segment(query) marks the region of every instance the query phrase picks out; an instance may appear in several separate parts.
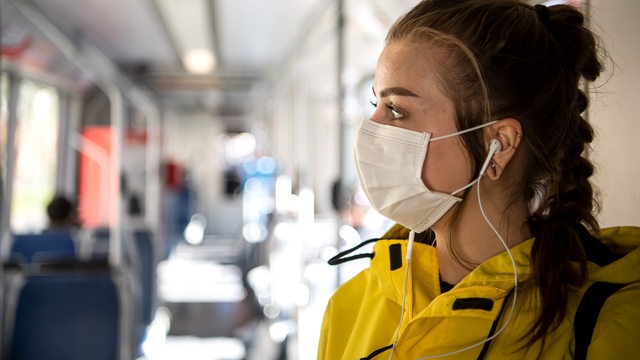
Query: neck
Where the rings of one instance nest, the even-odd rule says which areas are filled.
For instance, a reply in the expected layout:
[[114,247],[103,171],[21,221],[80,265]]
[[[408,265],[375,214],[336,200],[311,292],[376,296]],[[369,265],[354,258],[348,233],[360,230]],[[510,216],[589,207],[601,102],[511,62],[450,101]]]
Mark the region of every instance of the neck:
[[[452,209],[433,228],[436,235],[438,259],[442,280],[452,284],[456,284],[477,266],[492,257],[504,251],[505,247],[485,219],[481,212],[477,194],[477,184],[470,188],[464,200],[458,209]],[[504,241],[510,248],[530,238],[531,234],[524,225],[527,214],[527,208],[524,201],[511,204],[504,194],[493,190],[481,182],[481,191],[482,209],[493,226],[498,232]]]

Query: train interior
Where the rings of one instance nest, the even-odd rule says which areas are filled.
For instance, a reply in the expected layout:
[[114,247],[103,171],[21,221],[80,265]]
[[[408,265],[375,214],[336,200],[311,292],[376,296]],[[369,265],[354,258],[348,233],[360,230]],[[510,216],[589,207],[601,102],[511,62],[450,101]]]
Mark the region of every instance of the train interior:
[[[332,267],[326,261],[340,251],[380,235],[393,224],[372,209],[358,185],[352,161],[353,134],[360,121],[369,117],[373,72],[389,25],[418,0],[275,0],[270,2],[243,0],[0,0],[1,79],[0,116],[0,239],[1,277],[0,352],[2,359],[247,360],[315,359],[324,308],[334,290],[369,264],[365,258]],[[621,207],[604,208],[609,216],[633,222],[633,213],[618,217]],[[562,1],[588,10],[593,1]],[[626,200],[614,192],[612,202]],[[613,22],[602,17],[603,28]],[[615,148],[602,157],[621,152]]]

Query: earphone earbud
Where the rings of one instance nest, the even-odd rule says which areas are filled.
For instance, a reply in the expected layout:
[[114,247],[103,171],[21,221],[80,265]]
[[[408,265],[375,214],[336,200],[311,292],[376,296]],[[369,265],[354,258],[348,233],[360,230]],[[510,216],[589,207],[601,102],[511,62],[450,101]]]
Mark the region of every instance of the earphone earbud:
[[502,147],[501,142],[496,139],[492,139],[490,143],[490,145],[487,157],[480,171],[480,176],[483,176],[485,173],[491,160],[495,153],[501,151]]
[[501,151],[502,150],[502,146],[500,142],[496,139],[492,139],[490,143],[489,154],[488,156],[491,157],[497,152]]

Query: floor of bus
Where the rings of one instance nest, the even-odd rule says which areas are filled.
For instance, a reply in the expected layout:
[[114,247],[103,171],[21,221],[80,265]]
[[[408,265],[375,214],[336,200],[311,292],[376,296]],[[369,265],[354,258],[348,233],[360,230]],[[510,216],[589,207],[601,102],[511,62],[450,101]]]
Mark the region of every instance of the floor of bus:
[[262,320],[255,303],[243,284],[240,267],[223,261],[233,255],[232,246],[224,246],[218,238],[194,247],[181,241],[167,259],[158,265],[158,290],[159,304],[153,321],[147,330],[147,335],[142,347],[142,355],[137,360],[167,360],[182,359],[199,360],[282,359],[291,358],[283,354],[282,347],[284,343],[273,342],[266,322]]

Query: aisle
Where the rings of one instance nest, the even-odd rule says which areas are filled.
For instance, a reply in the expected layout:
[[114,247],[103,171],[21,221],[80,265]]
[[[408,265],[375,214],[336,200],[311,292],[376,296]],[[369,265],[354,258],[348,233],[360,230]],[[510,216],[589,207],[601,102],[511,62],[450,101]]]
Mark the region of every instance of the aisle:
[[219,242],[191,246],[185,243],[179,244],[168,259],[158,264],[158,300],[160,305],[142,348],[144,355],[138,360],[238,360],[246,358],[245,343],[234,334],[245,318],[247,294],[242,282],[242,275],[239,268],[225,261],[232,257],[228,247]]

